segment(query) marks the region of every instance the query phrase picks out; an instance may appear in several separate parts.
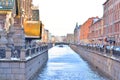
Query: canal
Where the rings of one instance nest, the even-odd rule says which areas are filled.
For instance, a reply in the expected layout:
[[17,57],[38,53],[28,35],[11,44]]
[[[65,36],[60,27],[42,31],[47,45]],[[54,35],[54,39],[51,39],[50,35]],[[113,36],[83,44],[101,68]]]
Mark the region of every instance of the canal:
[[87,61],[84,60],[76,53],[68,46],[63,45],[65,46],[63,47],[56,46],[50,49],[48,53],[49,57],[49,59],[46,65],[45,67],[44,65],[44,67],[34,79],[35,80],[108,80],[107,78],[100,76],[93,68],[92,70],[90,66],[87,62]]

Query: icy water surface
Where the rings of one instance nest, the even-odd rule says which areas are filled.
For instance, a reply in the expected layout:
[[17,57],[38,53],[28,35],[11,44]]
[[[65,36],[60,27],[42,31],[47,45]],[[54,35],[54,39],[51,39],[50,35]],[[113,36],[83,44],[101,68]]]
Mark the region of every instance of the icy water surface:
[[50,49],[48,55],[49,55],[49,59],[47,64],[46,65],[42,70],[42,71],[39,72],[38,76],[36,76],[34,80],[109,80],[101,76],[96,72],[92,70],[87,62],[85,61],[77,54],[68,46],[63,45],[65,46],[63,47],[56,46]]

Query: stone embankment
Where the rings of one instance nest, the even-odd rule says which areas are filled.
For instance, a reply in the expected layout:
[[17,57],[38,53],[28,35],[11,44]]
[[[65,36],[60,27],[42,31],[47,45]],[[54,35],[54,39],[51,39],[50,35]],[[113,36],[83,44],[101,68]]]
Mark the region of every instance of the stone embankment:
[[36,74],[42,67],[43,66],[45,65],[48,59],[48,49],[52,47],[52,45],[43,45],[45,46],[41,46],[30,48],[25,49],[21,50],[21,53],[19,55],[21,56],[17,57],[12,57],[12,54],[10,50],[5,53],[6,56],[2,58],[0,58],[0,80],[29,80],[33,78]]
[[71,45],[71,48],[76,52],[80,54],[80,56],[86,60],[101,73],[106,76],[111,80],[120,80],[120,60],[119,59],[112,56],[109,56],[103,53],[101,53],[97,51],[90,50],[79,46]]

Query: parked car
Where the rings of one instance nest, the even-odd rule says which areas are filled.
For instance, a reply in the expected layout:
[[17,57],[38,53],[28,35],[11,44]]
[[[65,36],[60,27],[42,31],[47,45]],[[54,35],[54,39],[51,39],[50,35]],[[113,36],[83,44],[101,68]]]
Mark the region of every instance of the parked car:
[[104,45],[99,45],[100,51],[103,52],[104,52]]
[[117,47],[115,50],[120,52],[120,47]]
[[120,56],[120,46],[114,46],[113,50],[113,54],[116,56]]
[[110,50],[113,50],[114,46],[106,46],[106,52],[109,53],[110,53]]

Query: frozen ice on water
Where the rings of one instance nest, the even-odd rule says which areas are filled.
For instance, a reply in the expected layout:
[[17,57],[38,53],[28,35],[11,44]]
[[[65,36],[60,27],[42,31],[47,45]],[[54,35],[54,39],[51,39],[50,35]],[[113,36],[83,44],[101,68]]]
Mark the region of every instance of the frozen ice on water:
[[60,48],[56,46],[52,48],[51,48],[48,53],[49,55],[49,59],[47,64],[42,71],[42,72],[40,71],[38,78],[34,80],[107,80],[105,79],[99,75],[97,74],[98,73],[90,69],[89,64],[80,57],[79,56],[79,55],[72,50],[69,46],[66,46],[62,48]]

